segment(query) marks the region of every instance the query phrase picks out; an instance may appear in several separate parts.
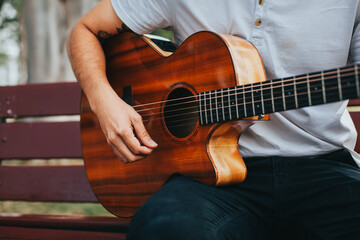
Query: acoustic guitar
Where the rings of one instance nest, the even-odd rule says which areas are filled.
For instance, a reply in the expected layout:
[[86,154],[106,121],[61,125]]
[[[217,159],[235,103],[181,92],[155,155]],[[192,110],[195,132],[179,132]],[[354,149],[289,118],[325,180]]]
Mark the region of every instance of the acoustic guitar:
[[124,32],[108,40],[103,46],[107,63],[107,74],[110,84],[117,93],[140,114],[150,135],[159,145],[151,155],[140,161],[128,164],[121,162],[109,147],[100,127],[96,116],[91,112],[86,96],[82,94],[81,115],[81,131],[83,154],[87,175],[92,188],[98,199],[105,208],[117,216],[129,217],[174,174],[182,174],[205,183],[217,186],[242,182],[246,176],[246,167],[238,150],[238,139],[241,133],[253,123],[250,119],[268,119],[271,113],[360,97],[359,82],[359,67],[355,65],[342,68],[290,77],[282,79],[267,80],[260,55],[253,45],[247,41],[238,37],[205,32],[200,32],[190,36],[175,52],[170,51],[173,45],[168,46],[167,51],[163,50],[148,38],[129,32]]

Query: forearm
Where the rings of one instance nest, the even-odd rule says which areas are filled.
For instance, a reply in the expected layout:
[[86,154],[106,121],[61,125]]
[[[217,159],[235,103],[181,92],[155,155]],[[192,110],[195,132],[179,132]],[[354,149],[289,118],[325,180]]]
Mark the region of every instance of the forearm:
[[[122,30],[123,23],[113,9],[110,0],[103,0],[84,16],[79,21],[74,27],[68,39],[67,46],[68,53],[73,69],[75,75],[86,95],[93,111],[97,113],[97,107],[106,104],[99,101],[106,101],[103,99],[110,99],[114,100],[114,98],[120,99],[112,89],[109,84],[106,75],[106,66],[104,53],[100,41],[103,41]],[[107,95],[107,98],[102,97]]]
[[67,46],[68,54],[76,77],[86,95],[92,110],[97,116],[103,132],[109,144],[118,158],[124,162],[132,162],[142,159],[151,153],[153,148],[158,146],[150,137],[145,128],[140,115],[130,106],[125,103],[115,92],[109,84],[106,74],[106,65],[105,56],[100,42],[120,32],[125,28],[122,21],[116,14],[112,7],[110,0],[103,0],[93,9],[83,17],[80,20],[73,29],[68,39]]
[[98,94],[112,94],[113,92],[108,82],[106,75],[106,66],[104,53],[101,45],[96,35],[92,32],[82,23],[79,21],[73,29],[68,39],[67,47],[68,53],[73,69],[75,75],[78,81],[88,98],[91,107],[95,112],[98,101],[102,99]]

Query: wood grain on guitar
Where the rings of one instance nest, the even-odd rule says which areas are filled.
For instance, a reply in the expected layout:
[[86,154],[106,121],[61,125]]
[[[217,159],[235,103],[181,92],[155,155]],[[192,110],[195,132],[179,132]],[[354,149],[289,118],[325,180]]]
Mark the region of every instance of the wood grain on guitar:
[[216,185],[232,184],[242,182],[246,176],[246,167],[238,150],[237,144],[240,133],[252,124],[249,120],[239,121],[241,119],[267,119],[270,113],[337,101],[349,98],[360,98],[358,65],[344,68],[286,78],[266,81],[265,72],[260,55],[252,44],[241,38],[207,32],[200,32],[191,36],[173,53],[165,52],[157,47],[144,37],[129,32],[125,32],[108,40],[104,46],[107,63],[107,74],[110,84],[120,97],[125,93],[127,99],[131,98],[135,110],[141,114],[146,128],[151,136],[159,145],[152,154],[143,160],[126,165],[116,158],[104,137],[96,117],[91,111],[85,95],[82,96],[81,131],[84,161],[90,184],[98,199],[106,209],[118,216],[129,217],[174,174],[182,174],[207,184]]
[[[96,117],[90,110],[85,96],[82,97],[82,106],[81,123],[83,154],[88,177],[91,185],[100,202],[110,211],[118,216],[127,217],[132,216],[135,211],[175,173],[179,173],[212,185],[243,181],[246,175],[246,168],[237,149],[237,140],[240,134],[238,130],[231,132],[233,124],[227,125],[216,124],[200,126],[197,107],[189,112],[186,99],[190,98],[197,100],[196,93],[225,88],[248,83],[252,80],[256,82],[265,80],[265,74],[260,57],[256,49],[247,41],[234,37],[217,35],[209,32],[203,32],[190,37],[174,54],[165,53],[149,44],[149,40],[131,33],[124,33],[109,40],[104,47],[107,60],[107,74],[110,82],[115,91],[122,97],[124,87],[132,86],[134,108],[143,116],[144,123],[149,133],[159,146],[150,156],[143,160],[132,164],[125,164],[119,161],[113,153],[102,133]],[[180,111],[170,110],[174,113],[174,117],[164,118],[164,107],[168,96],[179,88],[188,89],[173,93],[181,98],[182,93],[186,103],[178,103]],[[218,134],[222,132],[229,132],[226,136],[230,138],[232,152],[228,151],[229,147]],[[224,165],[224,159],[231,158],[237,167],[235,171],[231,171],[231,165]],[[244,59],[249,59],[254,63],[250,63]],[[182,129],[187,132],[181,135]],[[188,120],[186,114],[192,116]],[[175,132],[181,132],[178,137]]]

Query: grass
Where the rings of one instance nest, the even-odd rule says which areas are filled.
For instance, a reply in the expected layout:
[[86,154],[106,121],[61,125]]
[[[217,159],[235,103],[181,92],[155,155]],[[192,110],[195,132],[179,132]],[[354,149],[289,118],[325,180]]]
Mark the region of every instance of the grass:
[[114,216],[111,214],[99,204],[93,203],[59,203],[37,202],[33,202],[11,201],[2,201],[0,204],[0,213],[9,213],[32,214],[51,214],[55,215],[59,214],[64,215],[76,215],[99,216]]

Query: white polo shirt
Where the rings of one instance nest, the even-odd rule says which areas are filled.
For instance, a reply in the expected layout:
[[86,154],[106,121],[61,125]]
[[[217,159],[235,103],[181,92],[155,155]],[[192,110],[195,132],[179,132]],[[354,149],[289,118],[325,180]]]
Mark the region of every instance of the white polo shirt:
[[[239,36],[248,40],[257,48],[262,58],[266,71],[268,79],[281,78],[306,73],[340,67],[352,62],[360,62],[360,33],[359,22],[360,7],[359,0],[330,0],[324,1],[300,0],[186,0],[112,0],[113,7],[117,14],[128,27],[138,34],[148,33],[159,28],[172,28],[175,41],[179,46],[189,35],[202,30],[206,30],[226,34]],[[320,155],[343,148],[348,148],[360,167],[360,156],[353,151],[357,134],[349,114],[346,109],[347,101],[333,103],[272,114],[270,121],[259,121],[249,128],[239,139],[239,148],[243,157],[266,156],[313,156]]]

